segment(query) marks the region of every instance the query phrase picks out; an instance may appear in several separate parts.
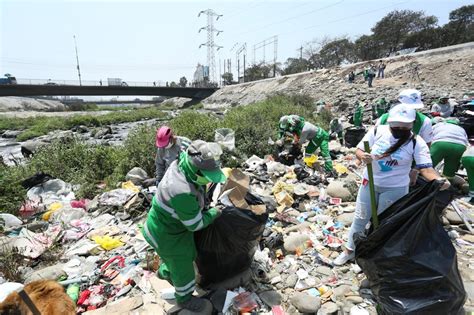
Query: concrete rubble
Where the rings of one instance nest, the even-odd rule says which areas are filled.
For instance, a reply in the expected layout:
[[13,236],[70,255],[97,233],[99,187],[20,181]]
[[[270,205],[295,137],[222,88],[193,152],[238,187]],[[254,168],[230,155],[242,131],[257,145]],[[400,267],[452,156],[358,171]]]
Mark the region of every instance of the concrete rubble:
[[[250,180],[249,190],[263,199],[269,216],[250,270],[222,284],[216,284],[213,291],[198,290],[197,294],[210,298],[208,314],[215,312],[223,314],[253,313],[264,314],[317,314],[321,315],[348,314],[376,314],[375,305],[363,273],[357,264],[349,263],[343,266],[334,266],[332,261],[342,251],[355,207],[354,202],[360,180],[356,173],[361,173],[353,159],[354,149],[346,149],[344,154],[334,152],[338,157],[334,162],[337,178],[326,175],[317,164],[313,170],[297,161],[297,166],[287,166],[277,162],[271,157],[251,157],[241,170]],[[77,313],[96,315],[103,314],[188,314],[175,306],[172,285],[156,277],[159,259],[144,239],[140,231],[156,186],[145,188],[140,186],[148,177],[142,169],[135,168],[126,175],[129,181],[122,183],[121,187],[102,193],[92,200],[77,200],[75,196],[76,187],[57,179],[51,179],[30,189],[21,213],[23,217],[20,223],[17,218],[5,217],[8,222],[0,236],[1,251],[19,247],[24,260],[19,271],[25,283],[38,279],[52,279],[60,281],[68,290],[75,285],[79,287]],[[452,208],[446,210],[447,228],[458,253],[458,262],[468,295],[465,310],[474,310],[474,263],[473,258],[474,240]],[[473,206],[460,200],[458,204],[464,213],[472,218]],[[9,279],[7,274],[0,275],[0,291]]]

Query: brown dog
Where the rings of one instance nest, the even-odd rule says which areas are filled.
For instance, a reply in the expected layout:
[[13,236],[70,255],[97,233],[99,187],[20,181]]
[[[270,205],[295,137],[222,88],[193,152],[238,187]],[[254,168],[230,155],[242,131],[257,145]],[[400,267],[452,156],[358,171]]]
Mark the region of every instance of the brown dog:
[[[76,315],[74,302],[71,299],[65,292],[62,286],[55,281],[49,280],[41,280],[31,282],[24,287],[24,290],[28,295],[36,307],[42,315]],[[33,314],[29,308],[21,298],[17,292],[12,292],[0,305],[0,315],[31,315]]]

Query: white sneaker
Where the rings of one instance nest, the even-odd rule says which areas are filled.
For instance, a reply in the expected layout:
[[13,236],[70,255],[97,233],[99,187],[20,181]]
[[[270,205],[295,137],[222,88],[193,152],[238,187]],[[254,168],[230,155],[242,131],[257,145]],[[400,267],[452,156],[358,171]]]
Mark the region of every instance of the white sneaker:
[[351,253],[347,254],[346,251],[343,251],[337,258],[333,260],[333,264],[337,266],[341,266],[345,264],[350,260],[353,260],[355,256],[355,254],[353,250]]

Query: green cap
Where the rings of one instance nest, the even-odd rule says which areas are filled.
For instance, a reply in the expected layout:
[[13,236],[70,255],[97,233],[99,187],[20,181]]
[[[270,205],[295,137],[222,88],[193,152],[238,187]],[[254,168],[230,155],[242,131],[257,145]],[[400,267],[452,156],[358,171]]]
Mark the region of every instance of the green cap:
[[220,146],[216,143],[208,143],[204,141],[200,140],[196,140],[191,143],[187,150],[188,160],[192,166],[193,166],[206,178],[210,181],[216,183],[222,183],[226,181],[226,177],[220,168],[217,161],[222,153]]

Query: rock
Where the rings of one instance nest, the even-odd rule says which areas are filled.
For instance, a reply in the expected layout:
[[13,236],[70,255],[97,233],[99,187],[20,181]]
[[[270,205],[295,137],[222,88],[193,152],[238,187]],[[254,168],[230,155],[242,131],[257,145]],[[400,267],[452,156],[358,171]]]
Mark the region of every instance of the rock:
[[363,302],[363,298],[359,296],[348,296],[345,300],[355,304],[358,304]]
[[298,280],[298,276],[294,273],[289,275],[285,282],[285,287],[290,288],[294,288]]
[[35,153],[43,146],[47,145],[47,143],[41,140],[29,140],[21,144],[21,152],[24,157],[29,157],[33,155]]
[[360,289],[368,289],[370,288],[370,284],[368,279],[367,278],[363,280],[360,283]]
[[356,306],[352,306],[352,308],[350,310],[350,315],[369,315],[370,313],[365,309],[359,306],[355,305]]
[[337,297],[341,297],[345,295],[346,293],[351,292],[351,287],[348,285],[342,285],[333,289],[333,295]]
[[295,252],[299,248],[304,248],[305,244],[308,240],[310,240],[309,236],[305,234],[294,233],[289,235],[284,238],[284,249],[289,252]]
[[354,213],[343,213],[337,217],[337,221],[340,222],[346,226],[350,226],[352,224],[354,216]]
[[8,130],[4,132],[1,136],[3,138],[15,138],[23,131],[15,130]]
[[37,270],[31,273],[26,275],[25,279],[25,283],[27,283],[38,280],[56,280],[60,278],[62,276],[66,276],[66,274],[63,269],[64,265],[65,264],[57,264],[52,266],[51,266]]
[[280,305],[282,301],[282,297],[281,294],[275,291],[271,290],[272,291],[265,291],[258,294],[258,295],[263,302],[270,307],[277,305]]
[[319,310],[321,305],[321,301],[319,297],[314,297],[302,292],[297,292],[292,296],[291,300],[291,304],[300,312],[305,313],[315,313]]
[[318,314],[323,315],[330,315],[337,314],[339,307],[333,302],[325,302],[321,307],[318,313]]
[[466,234],[461,237],[461,238],[466,241],[473,243],[474,243],[474,235],[468,234]]
[[354,201],[357,195],[357,191],[358,187],[355,181],[350,180],[344,179],[346,180],[335,180],[330,183],[327,188],[327,194],[332,197],[336,198],[340,198],[344,201]]
[[130,181],[134,184],[137,185],[142,186],[143,182],[148,178],[148,174],[142,169],[138,167],[135,167],[129,171],[126,175],[125,179],[127,180],[125,181]]
[[334,275],[333,274],[332,269],[326,266],[318,266],[315,270],[317,273],[328,276]]
[[450,224],[459,225],[457,224],[462,224],[463,222],[461,218],[459,216],[454,210],[448,209],[447,208],[445,215]]
[[112,128],[109,126],[99,129],[95,134],[94,137],[98,139],[104,137],[105,135],[112,134]]
[[472,301],[474,301],[474,282],[464,282],[464,287],[467,294],[467,298]]
[[211,315],[213,311],[213,307],[211,302],[208,300],[204,299],[204,300],[206,303],[204,310],[198,313],[194,312],[184,309],[178,312],[178,315]]

